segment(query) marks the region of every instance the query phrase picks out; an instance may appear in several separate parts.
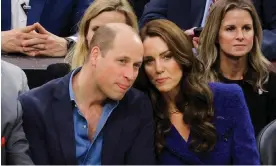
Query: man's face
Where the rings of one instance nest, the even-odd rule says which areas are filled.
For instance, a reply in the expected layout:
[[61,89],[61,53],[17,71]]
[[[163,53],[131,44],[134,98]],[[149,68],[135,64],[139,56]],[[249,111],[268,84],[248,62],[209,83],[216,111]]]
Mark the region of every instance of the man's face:
[[137,37],[133,40],[127,39],[121,36],[119,37],[116,36],[113,44],[113,48],[112,48],[103,55],[102,54],[97,57],[96,64],[96,75],[95,73],[96,84],[100,91],[107,97],[113,100],[121,100],[133,84],[138,74],[139,69],[141,65],[143,57],[143,46],[139,38]]

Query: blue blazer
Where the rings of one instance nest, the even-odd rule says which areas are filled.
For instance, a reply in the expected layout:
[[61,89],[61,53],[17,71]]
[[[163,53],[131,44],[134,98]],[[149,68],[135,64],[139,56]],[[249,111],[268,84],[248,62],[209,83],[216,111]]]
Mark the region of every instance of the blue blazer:
[[[65,37],[73,35],[77,32],[77,25],[81,18],[84,12],[88,7],[94,0],[30,0],[30,4],[31,8],[27,16],[27,25],[30,25],[39,22],[45,29],[54,34],[61,37]],[[1,30],[3,31],[11,29],[11,0],[3,0],[1,5]]]
[[257,149],[254,131],[244,97],[242,90],[238,85],[234,84],[211,83],[210,85],[214,95],[214,113],[215,117],[213,122],[216,128],[217,136],[217,141],[215,147],[211,152],[204,154],[197,154],[188,149],[188,144],[191,141],[189,136],[188,143],[183,139],[173,125],[165,139],[165,147],[160,155],[158,159],[159,164],[177,165],[181,164],[182,165],[191,164],[200,165],[204,164],[211,165],[219,164],[220,165],[241,164],[246,165],[260,164],[259,155]]
[[[43,165],[77,165],[76,154],[76,146],[74,133],[73,110],[73,106],[69,96],[69,83],[71,72],[62,78],[56,79],[40,87],[31,90],[23,94],[19,97],[23,110],[23,127],[30,145],[30,154],[34,164]],[[144,164],[151,165],[155,164],[154,143],[153,114],[151,103],[148,97],[141,92],[135,89],[130,89],[110,116],[103,129],[103,143],[101,161],[103,165],[111,165],[109,164],[121,165],[126,164],[131,165],[136,164],[140,165]]]
[[[200,27],[204,15],[206,0],[152,0],[147,4],[145,6],[144,11],[141,17],[139,22],[139,26],[142,27],[146,23],[152,20],[157,19],[167,19],[173,22],[177,25],[182,29],[189,29],[193,27]],[[276,5],[276,0],[253,0],[256,9],[262,22],[263,29],[264,29],[263,33],[262,50],[266,58],[270,60],[276,60],[276,11],[275,13]]]

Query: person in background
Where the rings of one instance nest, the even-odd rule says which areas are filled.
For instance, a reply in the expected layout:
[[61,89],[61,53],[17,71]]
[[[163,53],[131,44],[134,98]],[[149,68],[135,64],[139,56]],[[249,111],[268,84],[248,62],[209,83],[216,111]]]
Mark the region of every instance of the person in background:
[[72,46],[76,37],[72,36],[77,33],[77,25],[83,15],[84,12],[93,0],[17,0],[10,1],[4,0],[1,4],[1,51],[8,53],[22,53],[31,56],[39,56],[41,55],[59,57],[65,56],[70,47]]
[[139,20],[143,13],[144,7],[150,0],[129,0],[129,1],[133,8],[138,19]]
[[136,78],[143,59],[144,52],[142,43],[136,31],[131,27],[123,23],[109,23],[96,29],[93,36],[89,41],[89,51],[86,56],[83,66],[78,68],[61,78],[52,81],[40,87],[23,94],[19,98],[24,112],[23,117],[23,126],[30,144],[30,148],[31,156],[35,164],[52,165],[77,165],[112,165],[143,165],[141,164],[151,165],[155,164],[154,143],[153,113],[151,104],[149,98],[141,92],[131,87]]
[[143,90],[149,94],[153,106],[156,130],[155,133],[155,142],[156,146],[158,163],[162,165],[201,165],[205,164],[209,165],[252,164],[260,164],[253,127],[250,118],[248,110],[241,88],[237,85],[233,84],[209,83],[204,79],[203,74],[205,69],[203,63],[194,56],[192,50],[192,43],[186,34],[172,22],[163,19],[148,22],[140,31],[144,47],[144,62],[134,87]]
[[[151,20],[163,18],[171,21],[178,25],[181,29],[185,30],[185,33],[193,38],[193,43],[196,48],[198,44],[198,37],[193,36],[195,35],[193,29],[196,27],[204,27],[208,16],[213,4],[221,0],[151,0],[145,5],[144,12],[139,22],[141,28],[145,23]],[[276,14],[275,10],[276,6],[276,0],[253,0],[263,24],[263,29],[264,38],[260,41],[262,44],[262,50],[264,51],[264,55],[271,60],[276,60]],[[229,1],[227,0],[222,0],[223,1]]]
[[206,70],[204,72],[205,77],[210,81],[219,81],[225,83],[234,83],[239,85],[243,90],[250,113],[256,136],[271,120],[276,119],[276,74],[270,71],[270,63],[263,55],[261,51],[262,31],[261,25],[256,11],[252,3],[247,0],[220,0],[214,4],[200,38],[199,53],[199,57],[206,66]]
[[138,31],[137,19],[135,14],[132,8],[127,0],[97,0],[89,6],[81,20],[78,35],[78,40],[76,44],[66,57],[65,61],[71,64],[71,68],[74,69],[83,65],[85,61],[85,57],[89,51],[89,46],[91,39],[95,32],[99,27],[108,23],[125,23],[133,28]]
[[252,0],[256,9],[262,24],[263,32],[262,51],[268,60],[272,61],[276,61],[276,9],[276,1],[274,0]]
[[29,149],[29,145],[24,133],[22,125],[22,114],[23,114],[21,106],[17,99],[19,95],[27,91],[28,91],[27,79],[25,73],[18,67],[5,61],[1,61],[1,165],[33,165],[33,163],[27,152]]

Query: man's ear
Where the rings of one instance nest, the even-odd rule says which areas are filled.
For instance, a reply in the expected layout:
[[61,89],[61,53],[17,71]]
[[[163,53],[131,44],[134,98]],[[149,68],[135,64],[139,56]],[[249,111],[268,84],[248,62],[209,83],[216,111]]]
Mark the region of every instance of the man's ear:
[[89,60],[92,65],[95,66],[96,66],[97,62],[97,61],[101,55],[101,52],[99,47],[98,46],[94,46],[91,50],[90,55],[90,60]]

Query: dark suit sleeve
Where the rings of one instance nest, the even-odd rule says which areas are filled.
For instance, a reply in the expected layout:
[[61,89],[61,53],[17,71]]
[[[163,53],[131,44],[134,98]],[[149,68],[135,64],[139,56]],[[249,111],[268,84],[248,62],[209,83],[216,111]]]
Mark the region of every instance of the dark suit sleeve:
[[27,97],[23,95],[19,97],[20,102],[21,102],[23,113],[23,127],[30,146],[30,155],[35,165],[50,165],[50,162],[46,146],[46,143],[44,139],[45,138],[43,134],[43,128],[41,120],[37,112],[32,110],[36,107],[36,106],[30,102],[28,102],[28,97]]
[[153,112],[151,103],[148,97],[145,97],[140,106],[141,116],[140,127],[140,131],[136,137],[133,144],[131,149],[130,150],[127,155],[127,159],[126,164],[129,165],[154,165],[155,163],[154,142],[154,137],[153,116]]
[[232,94],[234,95],[228,100],[231,101],[233,107],[232,111],[234,112],[233,116],[234,120],[234,124],[233,137],[234,142],[233,147],[233,152],[232,156],[233,158],[233,162],[232,164],[252,165],[256,164],[260,164],[259,154],[258,154],[256,142],[253,125],[252,124],[247,106],[245,100],[242,90],[239,86],[233,86]]
[[[75,6],[73,11],[72,9],[72,21],[71,25],[72,29],[70,29],[76,33],[77,32],[78,24],[81,21],[82,17],[86,10],[89,6],[94,0],[75,0]],[[74,35],[73,33],[72,35]]]
[[146,4],[150,1],[148,0],[129,0],[129,1],[133,8],[135,12],[136,15],[139,20],[143,12],[145,4]]
[[17,118],[11,132],[9,137],[7,141],[7,145],[6,160],[8,165],[33,165],[33,163],[31,159],[27,153],[29,148],[28,142],[25,136],[22,125],[22,111],[20,103],[18,101],[17,110]]
[[148,22],[155,19],[165,19],[167,18],[168,6],[168,0],[150,0],[150,2],[145,5],[144,10],[144,11],[139,22],[139,25],[141,29],[147,22]]
[[263,29],[263,35],[262,50],[265,56],[270,60],[276,60],[276,9],[276,1],[274,0],[254,0],[254,4],[257,11],[261,20]]

